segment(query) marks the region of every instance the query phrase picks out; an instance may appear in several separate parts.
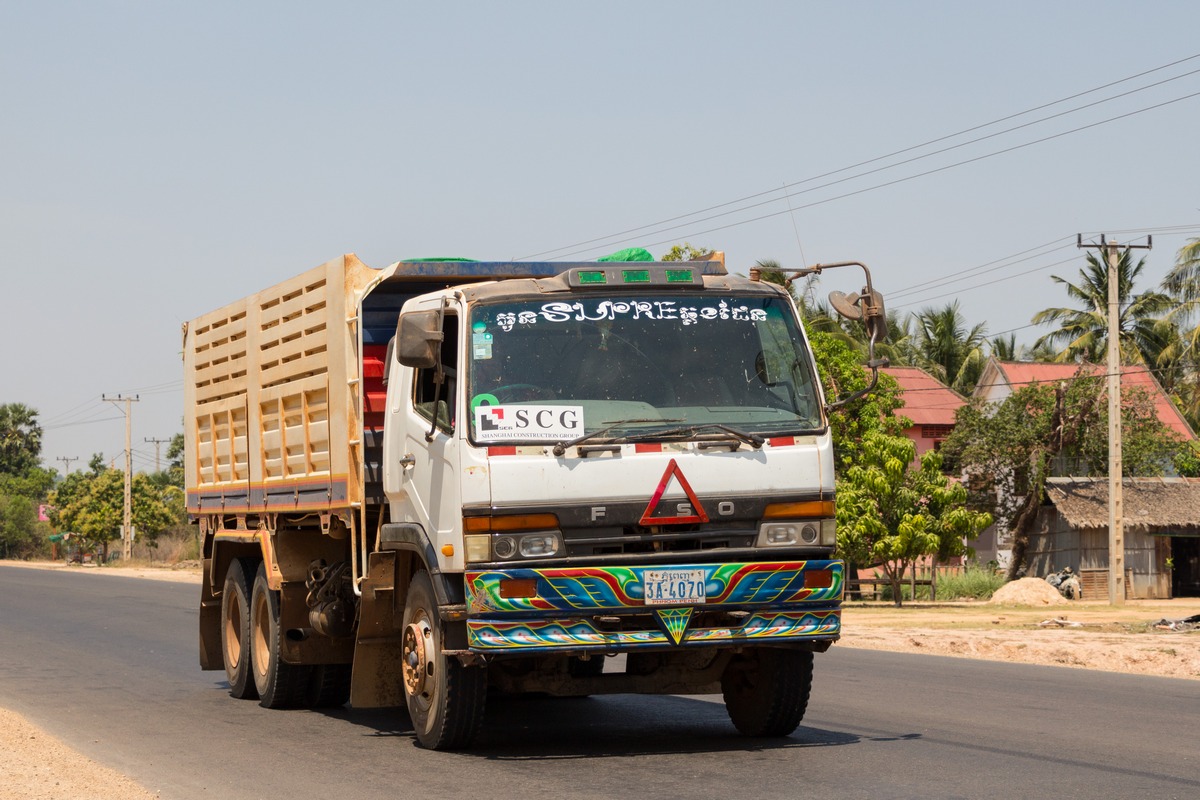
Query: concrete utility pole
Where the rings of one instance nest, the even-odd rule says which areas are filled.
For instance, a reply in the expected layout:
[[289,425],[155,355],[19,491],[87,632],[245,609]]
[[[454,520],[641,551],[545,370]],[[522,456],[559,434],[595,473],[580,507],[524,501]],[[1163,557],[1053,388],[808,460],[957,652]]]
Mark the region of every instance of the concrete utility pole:
[[[1100,244],[1083,244],[1081,234],[1076,241],[1079,248],[1098,248],[1105,254],[1107,262],[1108,301],[1107,306],[1108,337],[1107,360],[1109,435],[1109,560],[1108,589],[1110,605],[1123,605],[1126,599],[1124,582],[1125,562],[1123,495],[1122,475],[1123,471],[1122,446],[1120,329],[1119,264],[1121,253],[1117,242],[1107,242],[1103,234],[1100,238]],[[1153,240],[1148,236],[1146,245],[1126,245],[1125,249],[1151,249]]]
[[144,437],[144,442],[154,444],[156,449],[155,464],[155,472],[160,472],[160,463],[161,443],[169,443],[172,439],[161,439],[150,437]]
[[131,398],[119,394],[112,398],[102,395],[102,401],[114,403],[124,403],[124,410],[126,426],[125,437],[125,455],[124,504],[122,541],[122,559],[127,562],[132,558],[132,461],[131,438],[131,403],[139,401],[137,394]]
[[56,460],[60,461],[64,463],[65,474],[69,474],[70,470],[70,463],[74,461],[79,460],[79,457],[56,457]]

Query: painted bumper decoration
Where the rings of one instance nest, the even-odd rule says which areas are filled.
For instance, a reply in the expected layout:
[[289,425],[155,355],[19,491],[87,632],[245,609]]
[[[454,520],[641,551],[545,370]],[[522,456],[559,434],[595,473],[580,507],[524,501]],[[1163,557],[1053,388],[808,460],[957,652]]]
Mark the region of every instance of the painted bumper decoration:
[[[704,601],[674,605],[647,604],[644,598],[645,572],[661,566],[536,569],[520,568],[466,573],[469,647],[477,651],[622,650],[745,642],[778,642],[836,639],[840,633],[840,604],[843,592],[844,570],[842,561],[815,561],[673,565],[673,569],[704,569]],[[517,581],[536,590],[529,597],[510,597],[500,584]],[[806,572],[819,574],[806,585]]]

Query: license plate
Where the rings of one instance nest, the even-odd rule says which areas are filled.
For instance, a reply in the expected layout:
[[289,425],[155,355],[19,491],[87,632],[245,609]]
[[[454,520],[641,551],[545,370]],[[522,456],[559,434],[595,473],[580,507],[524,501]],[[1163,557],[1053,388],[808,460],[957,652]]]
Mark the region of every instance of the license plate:
[[646,605],[702,604],[706,602],[704,569],[666,569],[662,570],[646,570],[643,575],[644,596]]

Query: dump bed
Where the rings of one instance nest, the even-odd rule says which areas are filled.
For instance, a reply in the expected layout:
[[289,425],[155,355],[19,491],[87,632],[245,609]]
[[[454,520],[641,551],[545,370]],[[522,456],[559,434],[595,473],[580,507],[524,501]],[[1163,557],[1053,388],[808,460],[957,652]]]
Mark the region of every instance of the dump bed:
[[350,448],[356,434],[361,375],[355,297],[380,274],[349,254],[184,324],[186,479],[188,512],[195,515],[331,509],[362,500],[361,479]]
[[383,503],[380,457],[386,393],[383,384],[386,348],[403,302],[414,296],[464,282],[553,275],[576,265],[571,263],[527,262],[408,261],[373,270],[350,253],[183,325],[187,510],[192,516],[337,511]]

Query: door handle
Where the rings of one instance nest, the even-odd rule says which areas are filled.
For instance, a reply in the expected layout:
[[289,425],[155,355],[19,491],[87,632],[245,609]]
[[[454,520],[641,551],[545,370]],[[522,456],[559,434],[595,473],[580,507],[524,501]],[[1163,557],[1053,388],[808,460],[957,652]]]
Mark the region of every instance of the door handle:
[[415,466],[415,457],[411,454],[407,454],[399,460],[400,467],[406,470],[414,466]]

